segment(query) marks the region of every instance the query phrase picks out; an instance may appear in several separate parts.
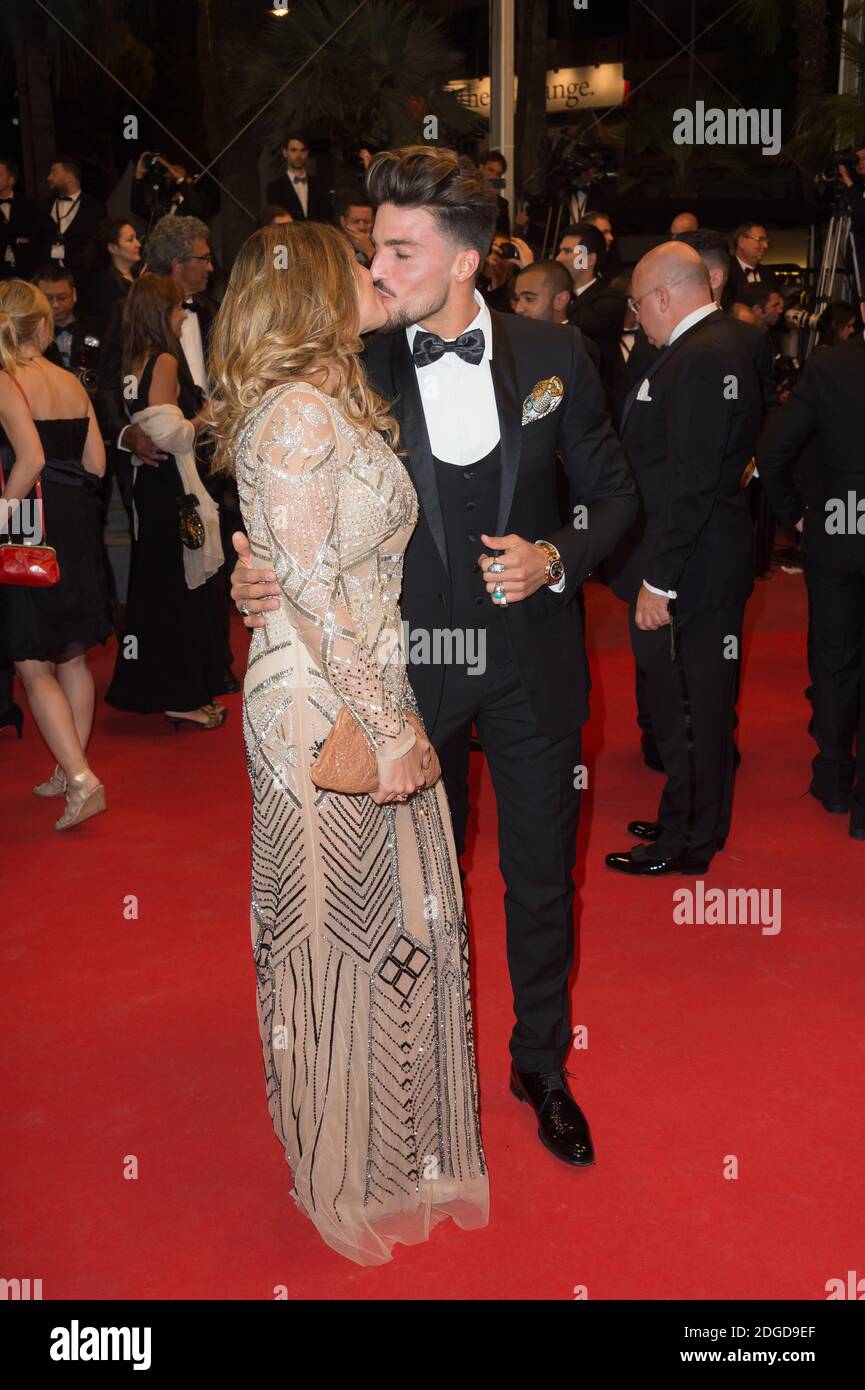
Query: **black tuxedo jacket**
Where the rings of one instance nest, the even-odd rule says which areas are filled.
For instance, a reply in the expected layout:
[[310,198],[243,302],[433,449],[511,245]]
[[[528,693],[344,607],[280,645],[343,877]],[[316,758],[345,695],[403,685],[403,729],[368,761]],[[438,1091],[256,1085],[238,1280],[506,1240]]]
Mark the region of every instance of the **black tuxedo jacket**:
[[[75,373],[85,367],[97,374],[101,349],[102,327],[96,319],[76,313],[73,325],[70,355],[70,370]],[[64,363],[55,339],[48,345],[43,354],[46,359],[61,367]],[[87,346],[84,341],[86,337],[96,338],[97,346]],[[55,334],[61,330],[55,328]]]
[[[860,336],[834,348],[819,348],[808,358],[803,374],[783,406],[772,414],[756,454],[759,473],[773,510],[784,524],[793,525],[805,515],[804,540],[807,556],[829,569],[865,573],[865,512],[850,517],[848,495],[852,491],[856,502],[865,496],[865,449],[863,445],[863,413],[865,409],[865,340]],[[793,476],[797,456],[810,437],[814,436],[814,497],[806,504]],[[845,504],[843,530],[834,519],[826,526],[836,510],[825,505],[835,499]]]
[[[532,542],[542,538],[556,545],[565,564],[566,584],[561,595],[544,588],[500,613],[507,625],[528,700],[542,732],[555,739],[564,737],[587,719],[589,682],[578,596],[579,586],[624,533],[636,514],[636,495],[624,452],[605,413],[599,379],[588,359],[579,333],[561,326],[491,311],[493,338],[491,368],[501,428],[501,485],[495,535],[516,534]],[[445,528],[417,376],[404,332],[374,335],[368,342],[365,367],[374,386],[392,405],[401,430],[399,447],[421,503],[419,521],[406,550],[401,606],[407,624],[430,631],[449,627],[452,597]],[[441,703],[444,666],[410,664],[409,673],[427,728],[433,729]],[[522,424],[522,405],[537,384],[557,375],[565,390],[558,407],[540,419]],[[563,525],[557,484],[562,463],[569,479],[572,502],[586,507],[586,525]]]
[[608,397],[612,397],[621,359],[620,344],[627,304],[627,296],[598,278],[594,283],[580,295],[572,298],[568,316],[570,322],[597,345],[601,360],[601,375]]
[[677,591],[677,610],[682,618],[695,611],[745,602],[753,586],[751,515],[739,480],[754,451],[763,413],[762,388],[751,346],[737,324],[718,311],[695,324],[661,352],[626,400],[619,429],[637,483],[642,511],[634,530],[605,571],[612,588],[622,599],[634,604],[644,579],[659,589]]
[[308,176],[308,212],[305,214],[292,182],[286,173],[284,173],[267,185],[267,201],[285,208],[295,220],[306,220],[333,223],[334,219],[333,205],[331,195],[318,177]]
[[[74,271],[85,270],[90,244],[95,236],[100,223],[106,218],[105,204],[94,196],[82,191],[77,214],[63,236],[59,236],[57,226],[50,214],[53,206],[53,198],[43,205],[40,217],[40,262],[46,263],[61,264]],[[61,262],[53,260],[50,250],[56,241],[62,241],[64,254]]]
[[[732,304],[738,302],[743,302],[743,294],[750,284],[735,255],[731,254],[729,273],[721,301],[723,307],[728,310]],[[780,286],[776,276],[769,267],[760,266],[755,268],[760,277],[759,283],[772,289],[776,289]]]
[[[0,280],[15,278],[29,279],[36,267],[36,258],[39,251],[38,229],[39,221],[37,205],[34,200],[15,193],[9,206],[9,222],[0,212]],[[6,249],[11,246],[15,259],[14,266],[6,261]]]

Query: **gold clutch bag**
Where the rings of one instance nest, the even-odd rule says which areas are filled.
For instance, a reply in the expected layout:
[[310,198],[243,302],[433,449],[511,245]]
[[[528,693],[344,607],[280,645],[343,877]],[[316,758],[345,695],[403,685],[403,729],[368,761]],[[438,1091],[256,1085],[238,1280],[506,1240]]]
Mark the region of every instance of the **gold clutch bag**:
[[[344,704],[339,711],[333,726],[310,770],[310,776],[315,785],[323,789],[350,795],[368,794],[375,790],[379,781],[379,771],[377,757],[367,740],[360,725]],[[417,735],[426,737],[425,732],[414,714],[405,709],[404,716]]]

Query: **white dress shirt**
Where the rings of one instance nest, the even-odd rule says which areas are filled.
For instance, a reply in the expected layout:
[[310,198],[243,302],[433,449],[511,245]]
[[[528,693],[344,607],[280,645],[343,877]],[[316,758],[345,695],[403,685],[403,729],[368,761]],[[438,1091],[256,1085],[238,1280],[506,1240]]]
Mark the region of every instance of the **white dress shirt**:
[[[668,340],[667,347],[671,344],[689,328],[710,314],[718,310],[718,306],[714,302],[700,307],[684,317],[673,330]],[[677,591],[667,591],[654,587],[644,578],[643,583],[644,587],[654,594],[674,599],[677,597]]]
[[[432,454],[444,462],[465,467],[487,456],[500,440],[500,427],[490,364],[492,357],[492,330],[490,310],[476,289],[473,296],[479,308],[476,316],[464,331],[479,329],[484,333],[484,356],[479,364],[470,364],[453,352],[446,352],[438,361],[415,368]],[[413,349],[414,340],[420,328],[414,323],[406,329],[409,351]]]
[[[473,296],[479,308],[476,316],[463,332],[480,328],[484,336],[484,355],[480,363],[474,364],[464,361],[454,352],[444,353],[437,361],[415,369],[432,455],[445,463],[465,467],[487,456],[500,441],[501,433],[491,368],[492,350],[492,325],[489,307],[476,289]],[[420,327],[414,324],[405,329],[410,352]],[[565,584],[564,576],[556,585],[548,586],[555,592],[562,592]]]
[[[302,207],[305,218],[308,214],[308,193],[309,189],[308,178],[308,174],[306,169],[299,171],[287,168],[286,172],[287,176]],[[306,181],[300,182],[294,182],[297,176],[304,177]]]
[[207,388],[207,376],[199,317],[196,312],[188,312],[181,327],[180,340],[181,347],[192,377],[196,385],[206,392]]
[[576,297],[578,297],[594,284],[598,278],[596,276],[579,287],[575,288],[574,293]]

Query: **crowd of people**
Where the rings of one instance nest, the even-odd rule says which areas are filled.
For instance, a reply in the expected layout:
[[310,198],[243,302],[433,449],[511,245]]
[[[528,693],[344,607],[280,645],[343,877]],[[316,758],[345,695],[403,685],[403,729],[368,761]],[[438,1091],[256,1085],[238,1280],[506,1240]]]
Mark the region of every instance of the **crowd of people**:
[[[665,775],[655,818],[627,824],[633,847],[608,853],[607,867],[632,877],[706,872],[731,832],[743,618],[755,579],[771,565],[773,518],[803,538],[814,740],[811,795],[865,840],[865,523],[831,527],[834,500],[854,498],[865,466],[860,443],[865,360],[861,306],[839,300],[821,307],[819,347],[791,373],[785,283],[764,262],[770,240],[762,224],[744,221],[728,239],[685,211],[630,270],[619,259],[613,209],[592,207],[592,179],[580,180],[552,248],[523,220],[512,235],[498,151],[472,161],[431,145],[371,156],[365,184],[335,194],[309,171],[307,138],[294,130],[283,143],[284,172],[266,186],[263,212],[226,278],[214,264],[204,195],[181,167],[141,156],[130,220],[114,219],[82,191],[77,163],[59,158],[50,171],[51,206],[27,222],[18,214],[12,163],[0,160],[12,206],[0,294],[0,454],[6,467],[3,524],[20,539],[39,483],[46,542],[56,548],[61,582],[45,587],[0,585],[0,660],[15,667],[56,768],[35,793],[66,798],[60,831],[107,809],[106,790],[88,762],[95,695],[85,653],[117,633],[110,705],[213,732],[227,719],[220,696],[239,688],[228,635],[232,599],[253,633],[244,685],[244,733],[254,797],[252,925],[269,1106],[295,1178],[294,1198],[333,1247],[365,1264],[384,1260],[394,1239],[421,1239],[443,1214],[468,1227],[487,1221],[486,1169],[479,1134],[459,859],[466,841],[470,740],[479,735],[497,798],[509,964],[515,999],[511,1089],[537,1111],[541,1141],[567,1164],[595,1161],[589,1126],[561,1075],[567,1049],[581,728],[589,712],[582,587],[590,576],[606,581],[627,607],[643,758]],[[481,637],[486,662],[406,663],[402,646],[380,642],[407,622],[409,633],[453,630]],[[115,603],[102,539],[108,483],[115,483],[129,517],[133,554],[125,605]],[[389,1048],[397,1040],[415,1077],[409,1097],[397,1098],[384,1071],[352,1084],[351,1047]],[[356,787],[314,780],[327,744],[345,735],[344,778],[371,755],[373,817]],[[444,1012],[436,1062],[424,1044],[423,974]],[[412,1099],[431,1094],[450,1136],[442,1147]],[[266,1020],[291,1019],[294,1040],[275,1049]],[[335,1102],[323,1110],[299,1074],[314,1075]],[[358,884],[378,882],[376,905],[358,908]],[[363,735],[349,757],[346,711]]]

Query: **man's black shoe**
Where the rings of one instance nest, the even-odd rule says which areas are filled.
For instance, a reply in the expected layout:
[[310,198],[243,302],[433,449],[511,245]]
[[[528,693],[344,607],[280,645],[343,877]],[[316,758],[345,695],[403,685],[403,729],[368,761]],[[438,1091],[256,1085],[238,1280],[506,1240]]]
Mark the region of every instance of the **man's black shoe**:
[[704,873],[711,863],[711,855],[707,856],[705,850],[694,853],[687,850],[671,856],[652,858],[645,854],[645,846],[640,845],[629,851],[615,852],[605,855],[605,867],[633,876],[658,876],[669,873]]
[[[636,820],[629,823],[627,827],[628,833],[645,842],[653,843],[659,839],[663,830],[662,824],[657,821],[644,821]],[[717,839],[714,852],[720,852],[726,845],[726,835]]]
[[239,692],[241,688],[240,682],[231,669],[226,668],[223,672],[222,683],[222,689],[217,693],[224,694],[231,694]]
[[638,839],[649,842],[655,842],[661,835],[663,828],[659,821],[648,821],[634,820],[628,824],[627,829],[628,833]]
[[809,794],[820,803],[827,812],[834,814],[846,814],[850,808],[849,795],[844,799],[840,793],[833,793],[831,797],[825,797],[816,790],[813,783],[809,788]]
[[570,1094],[562,1071],[547,1073],[521,1073],[511,1061],[510,1090],[521,1102],[526,1101],[533,1106],[539,1122],[538,1136],[546,1148],[564,1162],[577,1166],[589,1166],[596,1162],[588,1124],[580,1108]]

